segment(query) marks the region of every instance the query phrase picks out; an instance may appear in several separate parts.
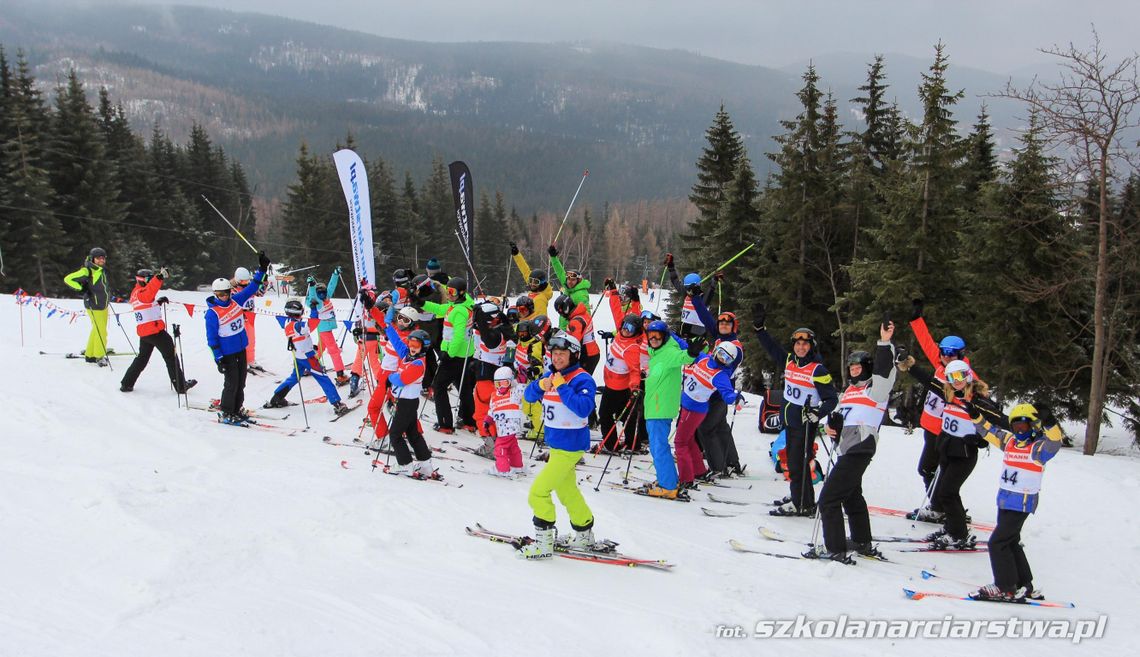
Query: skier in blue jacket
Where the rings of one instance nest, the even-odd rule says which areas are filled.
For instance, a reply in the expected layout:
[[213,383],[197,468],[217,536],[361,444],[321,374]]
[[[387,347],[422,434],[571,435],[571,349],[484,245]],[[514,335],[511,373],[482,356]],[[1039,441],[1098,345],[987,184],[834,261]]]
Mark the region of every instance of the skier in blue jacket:
[[214,295],[208,298],[205,316],[207,343],[213,353],[219,371],[225,378],[219,406],[219,418],[225,424],[241,424],[249,415],[243,408],[245,383],[248,369],[246,354],[248,340],[245,330],[243,304],[257,292],[271,262],[263,250],[258,254],[259,268],[253,275],[252,284],[233,295],[230,278],[217,278],[212,285]]
[[343,385],[349,382],[349,378],[345,375],[342,354],[335,337],[338,324],[329,289],[335,291],[340,281],[340,268],[338,265],[326,285],[317,282],[313,276],[309,276],[307,280],[308,286],[306,297],[306,304],[315,311],[321,322],[317,325],[318,336],[317,360],[320,360],[324,352],[329,353],[336,373],[336,385]]

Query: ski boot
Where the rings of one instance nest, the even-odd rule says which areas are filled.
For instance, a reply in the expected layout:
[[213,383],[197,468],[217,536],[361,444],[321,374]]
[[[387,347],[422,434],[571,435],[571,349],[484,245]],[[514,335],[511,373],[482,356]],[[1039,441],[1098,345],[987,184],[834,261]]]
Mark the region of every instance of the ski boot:
[[823,546],[812,546],[800,555],[807,559],[824,560],[833,561],[847,565],[855,565],[855,560],[848,552],[830,552]]
[[334,380],[335,384],[339,387],[346,385],[350,383],[349,377],[344,374],[343,370],[337,372]]
[[647,486],[644,493],[648,496],[674,500],[678,499],[679,493],[677,489],[666,489],[657,484]]
[[728,467],[730,472],[737,477],[744,477],[747,465],[734,464]]
[[455,433],[455,429],[452,427],[445,427],[437,423],[433,425],[433,430],[446,435],[451,435]]
[[519,478],[525,477],[527,473],[525,467],[511,467],[510,472],[512,477]]
[[930,542],[930,549],[935,550],[960,551],[973,551],[977,549],[975,536],[971,534],[957,540],[946,533]]
[[775,500],[771,503],[773,507],[774,506],[778,507],[787,504],[791,503],[792,500],[790,496],[786,496],[782,498]]
[[877,559],[884,560],[885,562],[886,559],[882,552],[871,542],[863,543],[852,542],[848,544],[852,550],[862,556]]
[[1015,594],[1016,597],[1039,601],[1046,598],[1041,590],[1035,588],[1031,582],[1030,584],[1020,587]]
[[100,367],[108,367],[110,364],[109,358],[106,356],[103,357],[96,360],[96,364]]
[[719,473],[713,470],[710,470],[705,473],[697,477],[696,476],[696,481],[703,483],[712,483],[716,481],[719,477]]
[[218,416],[220,423],[233,426],[246,426],[246,422],[239,416],[227,413],[219,413]]
[[523,546],[520,550],[521,555],[528,560],[534,560],[549,559],[553,557],[553,548],[556,531],[554,527],[544,528],[536,528],[536,537],[534,541]]
[[918,508],[907,514],[908,519],[934,523],[940,523],[944,521],[944,512],[933,510],[929,505],[924,507]]
[[120,391],[125,393],[134,391],[134,387],[131,385],[125,384],[121,384],[120,389]]
[[507,470],[509,471],[502,472],[498,471],[496,467],[488,467],[483,472],[487,475],[505,479],[514,479],[514,473],[512,469]]
[[434,466],[430,457],[423,461],[417,461],[413,464],[412,471],[410,476],[417,479],[442,479],[437,470]]
[[268,409],[279,408],[283,408],[289,406],[289,402],[282,396],[276,394],[262,406],[264,408]]
[[349,380],[349,399],[354,398],[360,393],[360,376],[356,374],[352,374]]
[[346,414],[352,410],[352,408],[348,407],[343,401],[339,401],[332,405],[334,412],[338,417]]
[[1003,602],[1020,602],[1022,598],[1017,596],[1022,589],[1012,592],[1004,591],[995,584],[990,584],[982,587],[968,595],[969,599]]
[[595,543],[592,526],[584,530],[575,530],[573,537],[559,543],[570,548],[584,550],[593,550]]
[[802,509],[795,506],[795,504],[790,501],[770,511],[768,515],[782,517],[813,517],[817,508],[813,505],[803,507]]
[[184,385],[180,387],[176,385],[175,388],[177,394],[185,394],[199,382],[195,379],[187,379]]

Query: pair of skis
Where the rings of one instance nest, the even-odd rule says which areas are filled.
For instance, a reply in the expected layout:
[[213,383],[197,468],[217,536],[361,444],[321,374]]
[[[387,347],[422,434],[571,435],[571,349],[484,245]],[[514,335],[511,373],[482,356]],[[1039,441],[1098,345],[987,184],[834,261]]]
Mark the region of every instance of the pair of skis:
[[[593,549],[576,548],[555,542],[554,549],[555,556],[572,560],[628,567],[639,567],[667,571],[671,571],[675,565],[664,560],[644,559],[633,557],[616,551],[617,543],[610,541],[603,541],[595,544]],[[477,523],[474,528],[466,527],[466,533],[471,536],[511,546],[518,550],[535,540],[531,537],[506,534],[490,530]]]

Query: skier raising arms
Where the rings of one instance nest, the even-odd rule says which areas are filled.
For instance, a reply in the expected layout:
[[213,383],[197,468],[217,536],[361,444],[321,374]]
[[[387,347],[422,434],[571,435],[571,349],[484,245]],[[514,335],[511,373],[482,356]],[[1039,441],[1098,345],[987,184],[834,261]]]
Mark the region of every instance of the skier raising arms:
[[881,425],[895,380],[895,351],[891,341],[895,326],[888,319],[880,327],[880,337],[873,355],[865,351],[852,351],[846,360],[849,385],[840,398],[837,412],[830,413],[826,428],[827,438],[834,441],[837,460],[828,475],[820,493],[818,505],[825,544],[805,552],[804,557],[834,560],[849,564],[854,562],[847,552],[847,537],[844,531],[843,517],[845,512],[850,524],[852,541],[858,553],[869,556],[881,556],[871,542],[872,536],[867,505],[862,493],[863,475],[875,454]]
[[[299,385],[299,377],[307,373],[320,385],[334,411],[338,416],[346,413],[350,410],[341,400],[335,385],[326,375],[317,358],[307,319],[303,317],[304,309],[299,299],[289,299],[284,308],[287,320],[284,330],[287,341],[287,349],[294,353],[295,365],[287,376],[275,390],[271,399],[264,404],[264,408],[281,408],[289,405],[286,396],[294,385]],[[311,318],[316,319],[318,311],[314,307]]]
[[523,278],[527,281],[528,295],[533,303],[532,312],[541,315],[548,315],[548,304],[553,295],[553,291],[549,283],[545,272],[531,269],[519,250],[515,242],[509,242],[510,248],[513,259]]
[[[401,356],[397,371],[389,375],[388,382],[396,399],[396,409],[390,425],[391,443],[397,458],[397,467],[384,469],[390,474],[402,474],[419,479],[442,479],[431,460],[432,453],[425,440],[419,427],[418,414],[422,384],[426,368],[425,350],[430,346],[430,339],[427,333],[421,329],[411,330],[406,339],[397,332],[389,321],[386,331],[389,342]],[[395,309],[391,307],[388,312],[391,319]]]
[[186,380],[177,359],[172,338],[166,331],[161,307],[169,301],[165,296],[155,298],[164,280],[168,274],[168,270],[164,266],[155,275],[148,269],[139,269],[136,275],[136,287],[131,291],[130,301],[136,321],[136,331],[139,337],[139,352],[128,368],[121,382],[120,391],[131,392],[139,376],[148,363],[154,349],[158,349],[164,360],[169,378],[177,394],[184,394],[198,382],[194,379]]
[[[423,309],[443,319],[441,354],[437,372],[432,384],[437,417],[436,430],[446,434],[454,434],[453,415],[447,388],[454,385],[459,393],[459,420],[462,426],[474,429],[474,402],[473,398],[474,382],[467,380],[464,374],[467,360],[473,353],[474,348],[470,333],[472,322],[471,313],[475,302],[467,291],[467,280],[460,277],[452,277],[442,289],[444,303],[438,303],[413,297],[413,302],[422,304]],[[432,286],[438,289],[439,285],[433,282]]]
[[[708,401],[708,411],[696,432],[708,463],[710,472],[707,477],[730,477],[743,474],[744,468],[741,463],[727,415],[729,403],[718,393],[714,393]],[[723,342],[735,346],[736,358],[727,368],[729,378],[733,378],[744,356],[743,346],[738,337],[739,322],[733,312],[722,312],[714,319],[701,295],[691,296],[692,308],[710,336],[716,336],[709,349],[714,352]],[[736,395],[736,410],[740,409],[745,402],[743,395]],[[713,278],[718,284],[723,278],[723,272],[717,272]]]
[[1031,513],[1036,512],[1045,464],[1059,452],[1062,446],[1063,434],[1058,424],[1043,429],[1035,406],[1021,403],[1010,412],[1008,418],[1009,430],[996,427],[971,405],[967,407],[980,435],[987,441],[1003,451],[1003,468],[997,500],[998,510],[997,524],[989,539],[988,546],[994,582],[969,595],[975,599],[1015,601],[1026,598],[1041,600],[1045,596],[1033,586],[1033,575],[1021,543],[1021,529]]
[[548,347],[552,363],[547,373],[526,387],[523,397],[531,403],[541,401],[544,410],[546,443],[550,446],[549,460],[532,484],[528,497],[536,530],[536,541],[522,548],[522,555],[529,559],[550,559],[553,555],[556,513],[551,494],[556,493],[569,514],[575,534],[569,544],[581,547],[592,547],[594,517],[577,485],[575,466],[591,443],[587,417],[595,410],[596,383],[578,364],[582,346],[576,339],[564,333],[559,333],[550,338]]
[[702,288],[700,275],[696,273],[685,274],[684,279],[680,279],[675,266],[672,253],[666,253],[665,264],[671,284],[676,292],[684,297],[681,310],[681,320],[680,335],[684,338],[706,335],[706,328],[696,313],[692,301],[693,296],[704,296]]
[[[245,327],[249,344],[246,351],[247,365],[250,370],[257,372],[266,371],[255,362],[256,345],[256,329],[255,324],[257,315],[255,304],[255,297],[260,296],[264,293],[265,285],[264,280],[253,296],[248,299],[243,306],[245,313]],[[246,267],[237,267],[231,281],[234,293],[242,291],[246,286],[250,285],[252,276]]]
[[[825,417],[835,408],[838,400],[831,375],[820,361],[816,348],[814,332],[806,328],[796,328],[792,334],[792,352],[788,352],[767,332],[765,326],[766,310],[763,304],[753,306],[753,325],[759,341],[775,363],[784,363],[784,400],[780,411],[785,431],[790,494],[770,515],[788,515],[813,516],[815,512],[814,491],[809,470],[815,442],[814,429],[820,418]],[[807,406],[809,397],[816,402],[816,406]]]
[[219,420],[226,424],[242,424],[248,417],[242,406],[244,402],[244,391],[248,370],[246,359],[247,337],[245,332],[243,304],[254,295],[265,276],[270,260],[263,250],[258,254],[259,266],[252,279],[252,284],[236,294],[232,294],[232,286],[228,278],[218,278],[212,284],[214,295],[207,299],[208,310],[205,314],[207,344],[211,349],[219,371],[225,378],[219,408]]
[[329,289],[335,290],[340,280],[340,266],[334,269],[327,285],[319,283],[311,276],[307,277],[309,285],[306,300],[310,308],[314,309],[320,322],[317,328],[319,338],[318,361],[321,354],[326,352],[330,354],[336,373],[336,385],[343,385],[350,382],[345,375],[342,355],[335,336],[338,324]]
[[[566,269],[560,259],[558,249],[553,244],[548,247],[548,253],[550,257],[550,262],[557,279],[562,287],[562,294],[567,295],[572,299],[575,305],[582,304],[589,308],[589,294],[590,280],[582,278],[581,272],[576,269]],[[563,315],[559,327],[565,329],[568,323],[567,315]]]

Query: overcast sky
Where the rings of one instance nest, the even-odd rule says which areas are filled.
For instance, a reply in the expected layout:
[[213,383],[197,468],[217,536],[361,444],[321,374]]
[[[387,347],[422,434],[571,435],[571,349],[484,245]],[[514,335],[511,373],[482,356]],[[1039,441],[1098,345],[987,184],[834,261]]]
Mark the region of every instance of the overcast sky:
[[[1090,24],[1094,22],[1108,52],[1118,58],[1137,48],[1136,30],[1140,23],[1140,0],[832,0],[576,0],[556,2],[508,0],[382,0],[191,0],[175,3],[141,0],[140,4],[187,4],[260,12],[364,31],[384,36],[425,41],[523,41],[542,42],[596,39],[694,51],[705,55],[745,63],[779,67],[822,54],[840,52],[884,52],[929,57],[933,43],[944,40],[955,63],[1003,73],[1048,60],[1035,49],[1058,43],[1086,44],[1091,40]],[[88,0],[94,3],[123,4],[122,0]]]

